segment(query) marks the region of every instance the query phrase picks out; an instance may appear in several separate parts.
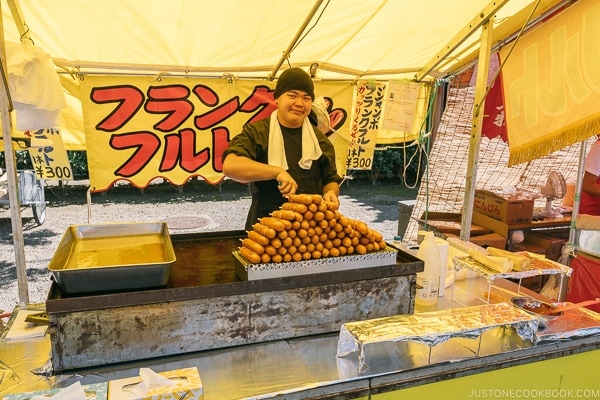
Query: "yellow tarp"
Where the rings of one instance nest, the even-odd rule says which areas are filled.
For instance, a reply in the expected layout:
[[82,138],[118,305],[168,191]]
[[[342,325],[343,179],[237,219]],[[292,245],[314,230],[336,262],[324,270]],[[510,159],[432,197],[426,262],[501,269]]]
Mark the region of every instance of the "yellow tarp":
[[600,133],[600,17],[600,0],[595,0],[578,1],[560,14],[560,18],[552,18],[520,39],[510,54],[510,45],[502,50],[501,59],[508,59],[503,69],[504,92],[510,153],[509,166],[529,161],[546,155]]
[[[289,65],[307,68],[314,63],[319,65],[314,78],[321,81],[342,80],[353,82],[365,79],[382,81],[411,80],[432,60],[438,60],[439,54],[455,36],[465,35],[465,42],[457,46],[454,52],[432,68],[425,78],[429,80],[458,72],[476,57],[480,32],[475,28],[470,36],[464,28],[471,24],[476,27],[478,16],[492,3],[488,0],[381,0],[307,1],[285,0],[170,0],[107,0],[99,2],[75,0],[18,0],[17,5],[24,25],[17,25],[11,8],[4,5],[2,11],[4,35],[7,43],[29,38],[52,57],[61,76],[61,82],[67,94],[67,108],[63,109],[60,129],[67,150],[85,149],[78,80],[90,74],[127,75],[143,74],[155,78],[171,76],[221,79],[228,76],[238,79],[269,79]],[[536,4],[533,18],[549,10],[561,0],[507,0],[494,15],[495,41],[500,41],[518,30]],[[380,129],[377,142],[389,144],[410,140],[404,132]],[[287,60],[281,58],[288,49]]]

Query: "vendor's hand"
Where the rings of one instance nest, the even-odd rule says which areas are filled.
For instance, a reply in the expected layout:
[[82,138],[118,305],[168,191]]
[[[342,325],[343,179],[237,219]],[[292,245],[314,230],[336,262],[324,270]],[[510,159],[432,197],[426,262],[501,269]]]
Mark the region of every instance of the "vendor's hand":
[[278,186],[279,190],[282,195],[291,195],[295,194],[298,187],[298,185],[296,182],[287,171],[282,171],[277,175],[276,180],[278,182]]
[[322,196],[325,201],[333,203],[336,205],[336,209],[337,207],[338,209],[340,204],[338,196],[332,191],[329,191],[325,193]]

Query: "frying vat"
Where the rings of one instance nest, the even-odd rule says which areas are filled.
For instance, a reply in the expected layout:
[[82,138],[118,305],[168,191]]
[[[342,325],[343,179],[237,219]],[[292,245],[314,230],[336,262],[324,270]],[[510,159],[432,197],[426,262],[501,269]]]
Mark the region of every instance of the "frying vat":
[[167,286],[171,266],[176,259],[166,222],[134,222],[132,223],[118,223],[75,225],[69,226],[48,266],[48,268],[59,287],[67,294],[76,294],[98,292],[110,292]]

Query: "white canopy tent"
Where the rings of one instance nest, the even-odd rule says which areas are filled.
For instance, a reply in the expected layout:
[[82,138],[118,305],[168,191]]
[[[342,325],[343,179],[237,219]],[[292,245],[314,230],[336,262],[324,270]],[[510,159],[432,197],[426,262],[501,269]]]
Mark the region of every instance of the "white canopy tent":
[[90,1],[58,0],[46,3],[27,0],[7,0],[8,6],[2,8],[5,41],[30,40],[52,57],[66,89],[70,94],[69,105],[63,112],[62,132],[67,150],[85,149],[80,103],[76,98],[79,77],[91,74],[143,74],[153,76],[275,79],[284,63],[309,69],[312,64],[318,67],[314,78],[324,80],[380,80],[403,79],[432,81],[461,71],[477,59],[482,24],[493,16],[490,40],[496,49],[508,44],[524,25],[532,26],[542,18],[569,3],[565,0],[456,0],[448,1],[430,0],[415,2],[404,0],[318,0],[314,1],[264,0],[193,1],[129,0]]
[[[8,0],[2,3],[2,43],[29,40],[51,55],[65,87],[82,75],[101,74],[201,77],[215,78],[230,77],[274,80],[284,64],[313,69],[316,80],[354,80],[362,79],[434,81],[457,73],[479,60],[478,100],[485,98],[487,66],[490,52],[510,43],[520,33],[573,1],[561,0],[420,0],[328,0],[304,1],[280,0],[168,0],[57,0],[40,2],[36,0]],[[12,216],[21,302],[28,303],[19,207],[12,207]],[[5,90],[0,98],[5,149],[10,147],[10,102]],[[481,126],[474,122],[472,146],[472,181],[467,184],[473,186],[476,167],[476,145]],[[10,203],[17,204],[15,167],[7,165],[9,174]],[[63,130],[83,129],[76,120],[65,120]],[[63,114],[76,119],[80,112],[71,110]],[[465,200],[465,207],[470,208],[473,192]]]
[[[227,73],[264,78],[274,76],[285,58],[296,66],[308,66],[313,63],[319,63],[318,77],[322,79],[343,79],[371,78],[384,79],[437,77],[452,73],[474,59],[477,54],[480,25],[491,16],[495,16],[493,42],[500,44],[520,29],[535,6],[531,21],[548,12],[558,4],[560,0],[508,0],[491,2],[487,0],[424,0],[416,2],[408,0],[319,0],[315,1],[261,0],[196,1],[184,0],[118,0],[96,1],[57,0],[42,2],[31,0],[10,0],[3,10],[5,40],[18,42],[21,37],[28,37],[52,56],[57,65],[70,71],[93,72],[135,72],[211,76],[220,76]],[[19,8],[21,21],[12,22]]]

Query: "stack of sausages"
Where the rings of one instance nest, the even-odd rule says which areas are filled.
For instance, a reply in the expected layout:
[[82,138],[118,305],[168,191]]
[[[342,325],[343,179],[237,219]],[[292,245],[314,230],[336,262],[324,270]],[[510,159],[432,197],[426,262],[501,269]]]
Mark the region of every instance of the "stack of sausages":
[[295,262],[328,257],[332,257],[355,254],[365,254],[369,252],[384,249],[386,244],[381,233],[370,228],[363,222],[344,217],[338,210],[336,204],[324,201],[320,195],[302,194],[298,195],[290,195],[280,209],[272,212],[271,216],[262,218],[254,224],[253,228],[243,240],[239,252],[251,264],[266,263]]

